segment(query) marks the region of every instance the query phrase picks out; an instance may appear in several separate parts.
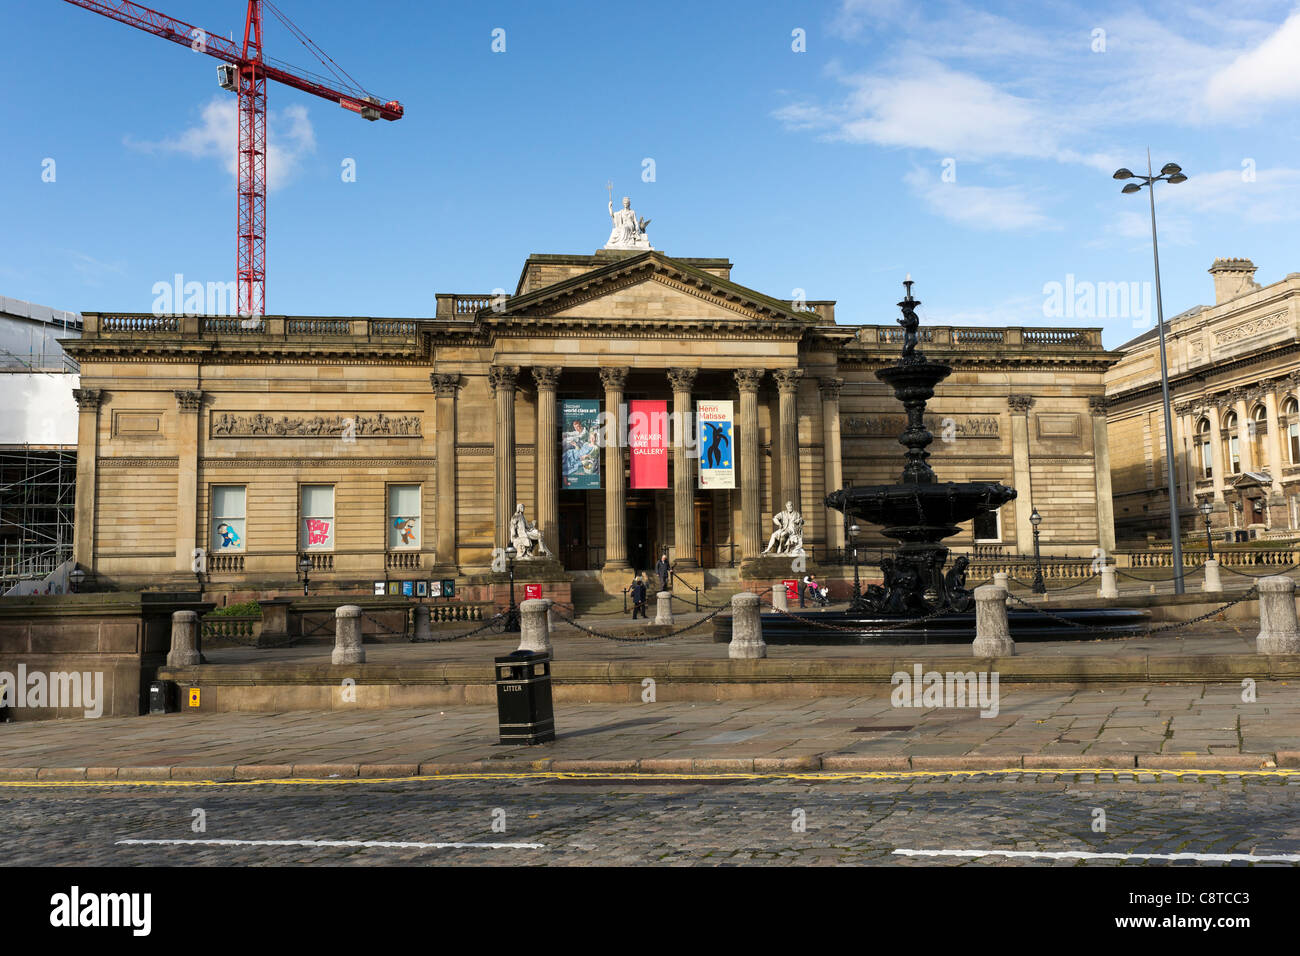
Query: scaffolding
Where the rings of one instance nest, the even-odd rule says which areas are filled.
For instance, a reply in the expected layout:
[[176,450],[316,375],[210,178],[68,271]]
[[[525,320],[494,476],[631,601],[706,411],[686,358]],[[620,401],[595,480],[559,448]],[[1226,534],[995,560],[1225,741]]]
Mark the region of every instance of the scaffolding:
[[21,581],[42,579],[72,557],[74,537],[76,462],[76,447],[54,445],[0,446],[0,595]]

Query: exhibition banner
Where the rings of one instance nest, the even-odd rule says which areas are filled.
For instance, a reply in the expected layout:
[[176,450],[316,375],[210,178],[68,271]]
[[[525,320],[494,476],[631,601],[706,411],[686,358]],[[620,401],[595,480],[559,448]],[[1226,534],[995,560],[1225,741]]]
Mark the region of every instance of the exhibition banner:
[[561,489],[600,489],[599,399],[562,399],[561,404]]
[[697,446],[700,450],[699,473],[699,489],[735,489],[733,401],[721,401],[701,401],[697,403],[697,418],[699,430]]
[[632,400],[629,405],[630,485],[632,489],[667,489],[667,402],[663,400]]

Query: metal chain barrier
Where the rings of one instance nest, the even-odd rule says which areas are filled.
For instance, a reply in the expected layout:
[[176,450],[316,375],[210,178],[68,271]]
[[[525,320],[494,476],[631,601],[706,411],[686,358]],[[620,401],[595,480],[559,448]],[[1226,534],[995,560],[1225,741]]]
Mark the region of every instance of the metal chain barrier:
[[[1121,576],[1146,584],[1156,584],[1170,582],[1174,580],[1172,572],[1168,578],[1146,578],[1132,574],[1116,566],[1113,569]],[[1199,572],[1204,572],[1204,562],[1184,571],[1184,579]]]
[[[1072,584],[1061,587],[1051,588],[1046,588],[1047,593],[1053,593],[1067,591],[1087,583],[1100,575],[1100,572],[1095,572]],[[1008,573],[1008,580],[1027,588],[1033,589],[1033,583],[1021,581]]]
[[577,629],[591,636],[620,643],[638,644],[664,640],[697,628],[707,623],[730,605],[722,605],[700,620],[692,624],[658,635],[633,636],[627,635],[614,635],[599,632],[580,623],[576,620],[561,613],[557,612],[556,616],[561,620],[573,626]]
[[368,614],[363,613],[362,618],[368,621],[387,634],[395,635],[399,635],[405,638],[411,633],[410,615],[409,610],[404,617],[403,622],[403,626],[400,631],[389,627],[382,622]]
[[1136,637],[1147,637],[1164,632],[1201,623],[1256,595],[1259,588],[1252,587],[1237,598],[1193,619],[1168,624],[1135,632],[1121,626],[1101,626],[1082,624],[1033,605],[1010,593],[1011,599],[1026,608],[1061,624],[1089,633],[1121,633],[1125,636]]
[[[926,622],[951,613],[958,613],[946,605],[920,617],[906,619],[902,621],[887,625],[872,625],[867,629],[874,630],[892,630],[915,625]],[[865,629],[863,625],[849,626],[835,625],[818,621],[813,617],[802,617],[785,610],[776,607],[768,602],[767,606],[780,613],[801,623],[808,624],[825,629],[850,632],[859,632]]]

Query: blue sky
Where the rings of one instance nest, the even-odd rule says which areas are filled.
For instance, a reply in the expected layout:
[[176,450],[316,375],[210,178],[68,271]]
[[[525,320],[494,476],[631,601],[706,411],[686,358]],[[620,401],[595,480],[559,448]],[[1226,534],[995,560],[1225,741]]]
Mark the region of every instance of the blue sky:
[[[992,4],[891,2],[440,3],[277,0],[299,27],[373,93],[406,105],[402,121],[368,123],[322,99],[271,86],[272,178],[268,217],[268,309],[271,313],[430,316],[436,292],[512,290],[529,252],[594,252],[608,237],[606,180],[651,222],[650,241],[672,256],[730,256],[736,280],[775,297],[836,298],[842,323],[892,322],[904,273],[914,275],[925,321],[967,324],[1102,325],[1111,348],[1141,331],[1143,317],[1045,318],[1046,284],[1152,281],[1146,196],[1122,196],[1109,175],[1116,167],[1179,161],[1191,180],[1157,191],[1166,315],[1213,299],[1207,269],[1216,255],[1252,257],[1265,284],[1300,269],[1300,124],[1300,10],[1295,1],[1190,4]],[[64,309],[149,311],[159,280],[229,281],[234,274],[234,97],[216,87],[216,61],[56,0],[8,0],[1,49],[0,172],[0,293]],[[219,34],[243,29],[240,0],[155,0],[164,12]],[[268,24],[266,52],[307,69],[318,66],[284,27]],[[342,182],[341,163],[356,160],[357,182]],[[506,52],[491,51],[493,29],[505,29]],[[42,182],[43,160],[55,160],[55,182]],[[654,160],[654,182],[642,182],[643,160]]]

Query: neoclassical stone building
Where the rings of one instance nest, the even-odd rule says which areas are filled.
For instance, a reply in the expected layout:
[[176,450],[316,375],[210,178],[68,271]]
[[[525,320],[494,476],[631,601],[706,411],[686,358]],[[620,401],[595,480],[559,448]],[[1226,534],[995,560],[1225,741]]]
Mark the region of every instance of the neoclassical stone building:
[[[732,281],[727,259],[674,258],[656,250],[604,250],[591,255],[529,256],[512,296],[439,294],[436,315],[419,319],[271,316],[252,319],[86,313],[84,336],[68,348],[81,363],[76,558],[101,587],[194,587],[193,552],[206,551],[205,588],[216,591],[292,591],[305,554],[315,589],[368,589],[373,579],[482,579],[507,541],[506,523],[521,504],[565,574],[601,577],[617,590],[666,548],[680,572],[707,585],[732,578],[766,543],[773,513],[789,501],[805,515],[804,540],[815,561],[844,547],[842,519],[822,506],[824,494],[845,484],[895,481],[901,468],[902,409],[871,371],[897,358],[902,332],[896,325],[837,325],[833,301],[797,302],[773,298]],[[922,351],[956,367],[930,404],[933,462],[942,480],[998,479],[1019,489],[1019,498],[953,542],[1031,553],[1030,509],[1043,513],[1042,544],[1048,554],[1086,555],[1113,542],[1103,375],[1116,356],[1103,350],[1098,329],[923,327]],[[632,488],[627,443],[601,447],[594,487],[569,488],[564,478],[563,409],[582,400],[612,412],[637,400],[658,400],[682,416],[703,401],[731,401],[734,409],[734,487],[702,487],[695,452],[671,434],[664,486]]]
[[[1300,272],[1263,287],[1253,279],[1257,267],[1248,259],[1217,259],[1209,270],[1214,279],[1215,305],[1189,308],[1167,322],[1166,337],[1174,428],[1175,469],[1185,533],[1203,535],[1203,523],[1195,510],[1202,499],[1212,501],[1216,512],[1210,517],[1216,528],[1247,530],[1251,536],[1289,537],[1300,528],[1300,340]],[[1168,500],[1157,330],[1153,329],[1120,347],[1123,357],[1106,375],[1116,527],[1121,542],[1143,539],[1149,534],[1168,539]]]

